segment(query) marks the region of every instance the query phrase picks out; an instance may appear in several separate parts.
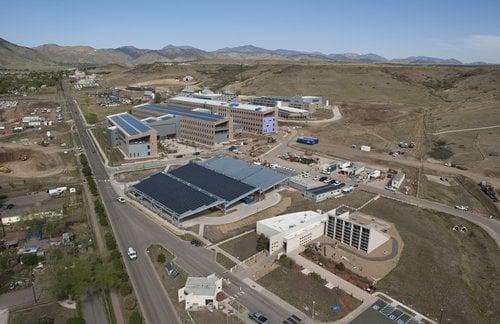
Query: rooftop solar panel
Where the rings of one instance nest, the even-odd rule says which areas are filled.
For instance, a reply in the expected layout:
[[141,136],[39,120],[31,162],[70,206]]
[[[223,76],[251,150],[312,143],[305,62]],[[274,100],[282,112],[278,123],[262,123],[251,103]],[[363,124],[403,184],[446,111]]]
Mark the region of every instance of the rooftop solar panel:
[[213,197],[182,182],[169,174],[159,173],[151,176],[134,185],[133,188],[152,198],[153,199],[179,215],[186,214],[185,217],[190,216],[189,211],[194,211],[198,212],[209,208],[215,204],[222,202]]
[[112,121],[121,128],[128,134],[134,136],[132,135],[137,135],[139,132],[125,121],[121,117],[121,115],[111,116]]
[[227,176],[206,168],[200,165],[194,163],[190,163],[186,165],[171,171],[171,174],[188,182],[229,202],[233,202],[234,200],[250,194],[259,189]]
[[129,114],[124,114],[120,116],[123,118],[121,119],[123,119],[129,124],[140,132],[146,132],[150,130],[151,130],[151,128],[137,119],[133,116]]
[[224,117],[217,115],[209,113],[190,110],[186,108],[182,108],[171,106],[155,105],[151,104],[147,104],[139,107],[138,109],[155,112],[163,114],[170,114],[198,119],[202,120],[211,121],[221,121]]

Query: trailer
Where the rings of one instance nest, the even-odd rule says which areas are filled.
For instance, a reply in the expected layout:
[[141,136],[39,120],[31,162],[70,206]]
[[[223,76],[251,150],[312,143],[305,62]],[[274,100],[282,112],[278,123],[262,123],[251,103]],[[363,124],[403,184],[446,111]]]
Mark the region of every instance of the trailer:
[[309,145],[314,145],[319,143],[319,138],[315,137],[305,136],[299,136],[297,139],[297,143],[299,143]]

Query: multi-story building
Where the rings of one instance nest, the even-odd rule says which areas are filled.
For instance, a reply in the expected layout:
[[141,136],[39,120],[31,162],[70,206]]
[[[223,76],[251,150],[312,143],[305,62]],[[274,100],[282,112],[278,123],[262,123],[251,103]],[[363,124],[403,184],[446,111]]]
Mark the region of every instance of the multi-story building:
[[211,146],[232,140],[233,136],[233,122],[231,117],[226,117],[208,112],[191,110],[162,105],[150,104],[144,104],[135,107],[133,111],[134,116],[146,117],[143,122],[156,129],[160,138],[175,137],[182,139],[196,142],[202,144]]
[[277,116],[277,108],[273,107],[259,106],[234,102],[227,103],[227,102],[219,100],[213,100],[179,96],[169,99],[169,103],[174,106],[190,109],[198,108],[209,109],[212,113],[227,117],[232,117],[234,123],[242,126],[244,132],[263,134],[267,134],[276,133],[278,129]]
[[310,211],[300,212],[282,215],[258,221],[256,230],[257,234],[264,234],[269,240],[269,252],[272,254],[282,249],[287,253],[291,252],[302,246],[303,246],[324,235],[327,216],[318,212]]
[[280,103],[284,106],[301,109],[308,109],[315,105],[316,107],[322,105],[322,97],[314,96],[294,96],[290,97],[286,96],[262,96],[251,99],[250,103],[257,105],[262,105],[272,107],[278,106]]
[[351,213],[347,208],[337,208],[327,213],[328,215],[328,221],[326,229],[326,236],[334,239],[337,241],[365,252],[370,253],[378,247],[388,241],[391,237],[385,232],[390,228],[390,224],[384,222],[358,212]]
[[118,114],[107,116],[108,125],[107,132],[107,137],[111,146],[119,149],[126,159],[132,159],[153,157],[157,157],[157,131],[135,117],[127,113]]

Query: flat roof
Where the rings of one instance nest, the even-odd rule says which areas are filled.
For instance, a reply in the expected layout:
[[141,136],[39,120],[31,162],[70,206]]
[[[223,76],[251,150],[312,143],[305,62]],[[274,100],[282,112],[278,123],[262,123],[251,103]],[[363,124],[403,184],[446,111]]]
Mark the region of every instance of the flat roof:
[[257,165],[235,158],[225,155],[219,155],[202,162],[198,162],[196,163],[207,168],[225,175],[254,187],[258,188],[262,191],[266,191],[272,187],[285,181],[291,176],[270,169],[262,166]]
[[218,115],[210,113],[198,111],[190,110],[189,109],[170,106],[153,104],[144,104],[134,107],[137,109],[159,113],[166,115],[173,115],[186,117],[214,122],[217,122],[225,119],[225,117]]
[[338,185],[331,184],[327,184],[322,186],[309,189],[307,191],[313,194],[321,194],[337,190],[341,187]]
[[[372,228],[381,231],[389,229],[391,226],[391,224],[380,219],[357,211],[352,212],[346,209],[339,209],[340,207],[336,209],[327,213],[330,215],[333,211],[336,217],[346,221],[349,221],[355,224],[363,226],[367,228]],[[339,213],[336,211],[339,210]]]
[[280,106],[282,107],[278,107],[279,110],[284,111],[291,113],[298,113],[305,114],[309,114],[309,111],[304,109],[295,108],[291,107],[286,107]]
[[229,103],[224,101],[196,98],[190,97],[178,96],[170,99],[170,100],[186,102],[187,103],[191,103],[204,104],[218,106],[225,107],[233,109],[239,109],[255,111],[259,111],[266,112],[274,110],[274,107],[261,106],[261,105],[246,104],[237,102],[231,102]]
[[145,123],[141,121],[135,117],[125,112],[126,113],[115,114],[107,117],[113,124],[119,128],[124,132],[130,136],[133,136],[150,131],[153,129]]
[[206,277],[188,277],[185,285],[184,290],[187,294],[191,294],[201,296],[214,296],[217,292],[217,282],[219,278],[213,274]]
[[311,211],[302,211],[304,212],[299,212],[282,215],[266,219],[260,221],[258,222],[280,233],[295,229],[299,226],[315,220],[319,221],[326,216],[317,212]]

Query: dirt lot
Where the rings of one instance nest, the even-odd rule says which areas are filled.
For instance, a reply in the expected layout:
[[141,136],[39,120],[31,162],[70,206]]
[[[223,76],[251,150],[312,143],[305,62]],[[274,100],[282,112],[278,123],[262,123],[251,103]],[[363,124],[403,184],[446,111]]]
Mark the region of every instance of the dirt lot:
[[[386,220],[395,224],[404,242],[404,248],[399,263],[394,270],[378,283],[378,288],[399,300],[411,305],[421,312],[433,318],[439,318],[441,308],[445,309],[444,322],[455,323],[494,323],[500,316],[499,307],[498,280],[494,280],[500,270],[500,257],[495,243],[482,229],[461,219],[406,205],[382,198],[361,209],[365,213]],[[465,234],[451,230],[453,225],[464,225],[469,229]]]
[[257,242],[258,236],[255,232],[251,232],[242,236],[229,241],[218,246],[237,258],[242,261],[248,258],[258,252],[256,248],[257,246]]
[[[310,316],[312,315],[313,300],[315,303],[315,319],[326,322],[340,319],[359,306],[360,302],[337,288],[331,289],[326,288],[323,282],[314,278],[305,275],[300,272],[301,268],[297,266],[290,268],[284,266],[280,266],[257,281],[261,285]],[[338,304],[342,307],[339,313],[332,312],[330,308],[332,304]]]

